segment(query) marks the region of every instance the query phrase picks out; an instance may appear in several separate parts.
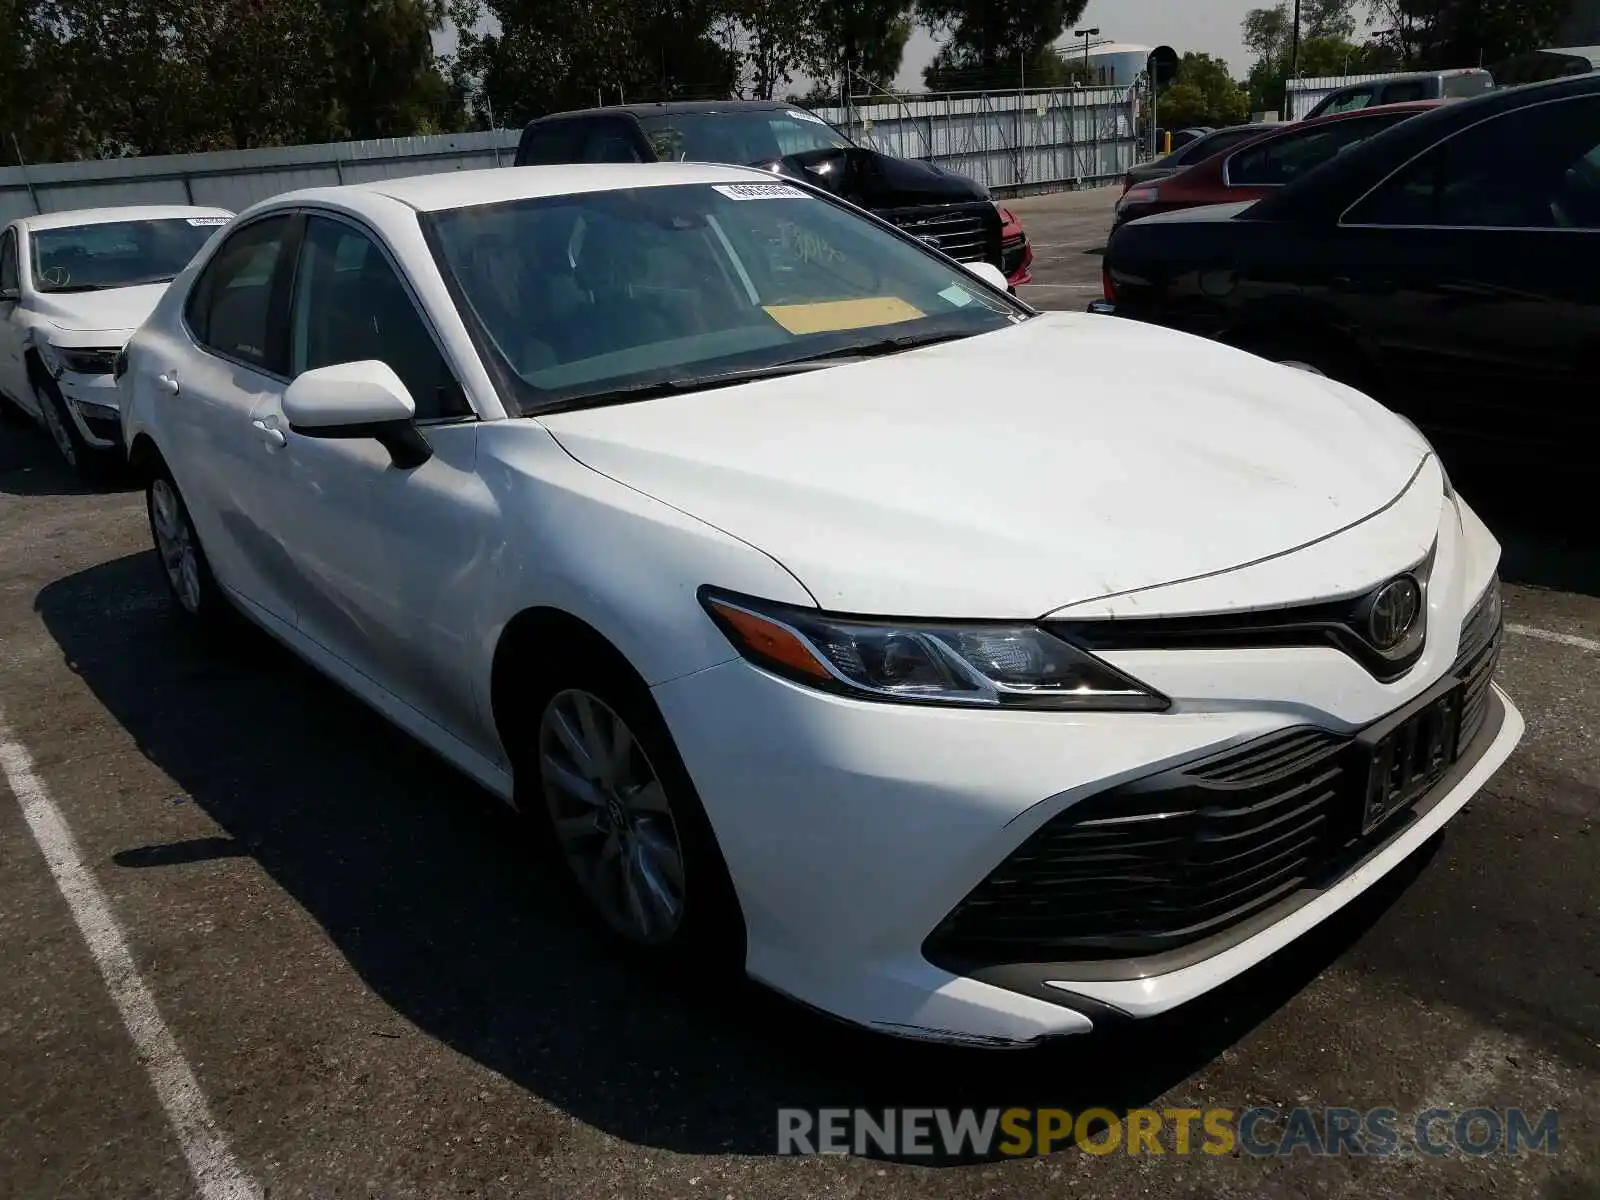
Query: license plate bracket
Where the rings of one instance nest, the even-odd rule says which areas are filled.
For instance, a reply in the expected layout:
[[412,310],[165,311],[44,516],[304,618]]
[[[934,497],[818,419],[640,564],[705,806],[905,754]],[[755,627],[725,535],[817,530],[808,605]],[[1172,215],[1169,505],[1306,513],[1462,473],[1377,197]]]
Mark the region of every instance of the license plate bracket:
[[1404,710],[1363,732],[1359,740],[1366,751],[1367,774],[1359,819],[1361,835],[1365,837],[1402,809],[1409,807],[1439,781],[1457,756],[1463,693],[1461,681],[1449,677]]

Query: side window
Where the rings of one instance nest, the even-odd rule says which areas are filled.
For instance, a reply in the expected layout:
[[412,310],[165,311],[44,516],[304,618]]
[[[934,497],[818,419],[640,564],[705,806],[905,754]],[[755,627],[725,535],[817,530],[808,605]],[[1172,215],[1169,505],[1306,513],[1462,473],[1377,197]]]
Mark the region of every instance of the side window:
[[1328,161],[1343,150],[1363,140],[1393,123],[1374,114],[1309,129],[1303,132],[1274,137],[1258,145],[1248,146],[1238,152],[1227,164],[1227,182],[1234,186],[1274,186],[1286,184]]
[[384,254],[365,233],[340,221],[311,216],[302,242],[290,321],[290,377],[316,367],[373,359],[383,361],[395,371],[414,398],[418,420],[467,416],[472,412],[410,295]]
[[1452,137],[1410,164],[1347,214],[1346,224],[1521,228],[1572,228],[1600,231],[1600,95],[1529,106],[1487,120]]
[[275,329],[271,311],[274,286],[282,267],[284,246],[290,234],[292,218],[288,215],[259,220],[239,230],[225,241],[197,279],[186,304],[185,317],[199,342],[217,353],[276,373],[282,373],[281,331]]
[[1345,93],[1336,95],[1328,105],[1322,109],[1319,115],[1329,115],[1361,109],[1371,104],[1373,97],[1373,88],[1365,87],[1351,90]]
[[588,124],[582,148],[581,161],[588,163],[629,163],[642,161],[626,127],[618,121],[607,120]]
[[579,161],[585,129],[579,122],[564,121],[535,125],[525,131],[516,158],[517,165],[545,165],[573,163]]
[[1387,104],[1420,101],[1427,98],[1427,82],[1422,80],[1412,80],[1388,85],[1383,91],[1381,103]]
[[17,237],[14,230],[8,228],[0,239],[0,291],[15,291],[20,288],[18,249]]

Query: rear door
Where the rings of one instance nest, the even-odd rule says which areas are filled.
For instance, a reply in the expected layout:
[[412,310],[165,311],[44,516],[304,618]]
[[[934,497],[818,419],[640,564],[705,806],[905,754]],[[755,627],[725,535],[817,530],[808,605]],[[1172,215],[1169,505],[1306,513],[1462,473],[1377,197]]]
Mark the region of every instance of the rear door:
[[1435,432],[1548,442],[1553,449],[1573,438],[1600,434],[1600,414],[1591,397],[1600,361],[1600,95],[1533,103],[1469,126],[1410,162],[1345,212],[1329,252],[1337,263],[1335,302],[1381,356],[1386,400]]
[[229,234],[208,262],[190,292],[183,315],[188,337],[152,342],[147,368],[130,386],[160,391],[162,450],[185,497],[201,541],[220,581],[278,620],[293,624],[296,569],[290,549],[281,542],[272,510],[275,476],[282,475],[281,439],[269,425],[287,383],[283,310],[298,218],[287,212],[252,221]]

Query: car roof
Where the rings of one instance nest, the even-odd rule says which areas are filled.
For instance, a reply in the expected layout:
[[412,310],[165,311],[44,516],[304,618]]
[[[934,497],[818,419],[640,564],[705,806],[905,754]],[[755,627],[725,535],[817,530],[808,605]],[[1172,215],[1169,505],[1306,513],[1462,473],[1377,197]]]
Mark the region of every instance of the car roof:
[[[1532,105],[1600,94],[1600,72],[1584,74],[1495,89],[1477,96],[1433,103],[1425,113],[1398,123],[1346,151],[1331,162],[1284,187],[1262,201],[1255,211],[1264,219],[1305,205],[1308,211],[1320,203],[1317,191],[1346,176],[1364,176],[1374,168],[1384,176],[1399,164],[1439,143],[1444,138],[1485,120]],[[1386,110],[1410,105],[1388,105]],[[1378,111],[1370,108],[1355,112]]]
[[624,114],[639,117],[655,115],[711,114],[716,113],[771,111],[798,108],[802,106],[777,101],[720,99],[716,100],[680,101],[616,105],[551,113],[531,121],[530,125],[581,118]]
[[1336,89],[1341,92],[1368,87],[1386,86],[1393,83],[1411,82],[1445,76],[1453,76],[1482,73],[1489,74],[1486,69],[1479,67],[1453,68],[1428,71],[1400,72],[1382,74],[1369,79],[1358,80]]
[[18,219],[16,225],[29,231],[36,231],[129,221],[168,219],[191,217],[220,217],[231,218],[234,214],[229,210],[210,207],[182,206],[125,206],[62,211],[30,215]]
[[1321,115],[1292,122],[1283,123],[1285,128],[1302,128],[1380,113],[1424,112],[1452,102],[1441,99],[1425,99],[1367,106],[1338,113]]
[[549,165],[455,171],[345,185],[309,188],[276,196],[249,211],[317,202],[368,210],[398,203],[421,213],[556,195],[686,184],[716,184],[775,181],[774,175],[757,169],[722,165],[675,162]]

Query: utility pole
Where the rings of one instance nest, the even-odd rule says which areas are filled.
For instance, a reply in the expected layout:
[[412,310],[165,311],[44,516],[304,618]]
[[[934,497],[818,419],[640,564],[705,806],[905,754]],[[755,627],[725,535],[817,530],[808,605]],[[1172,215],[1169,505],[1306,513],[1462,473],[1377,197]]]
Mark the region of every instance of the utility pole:
[[1300,34],[1300,0],[1294,0],[1293,13],[1292,45],[1291,56],[1291,78],[1299,78],[1298,57]]

